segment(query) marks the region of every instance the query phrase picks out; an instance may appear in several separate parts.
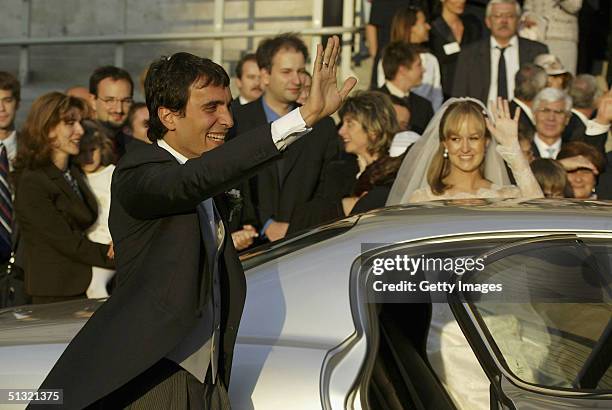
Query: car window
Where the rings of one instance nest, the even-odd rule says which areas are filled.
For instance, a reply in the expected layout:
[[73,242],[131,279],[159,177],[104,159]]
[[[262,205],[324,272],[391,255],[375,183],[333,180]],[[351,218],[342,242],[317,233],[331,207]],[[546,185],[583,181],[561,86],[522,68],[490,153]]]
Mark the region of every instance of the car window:
[[246,270],[253,268],[268,261],[287,255],[295,251],[338,236],[350,230],[360,218],[356,216],[344,219],[334,223],[321,226],[295,236],[291,236],[279,241],[263,245],[240,255],[243,267]]
[[502,284],[505,297],[494,294],[472,293],[463,295],[472,308],[477,320],[496,348],[496,353],[509,371],[522,381],[540,386],[583,390],[608,391],[612,389],[612,374],[610,370],[612,322],[612,241],[559,238],[530,241],[493,250],[484,255],[485,268],[461,279],[466,284]]

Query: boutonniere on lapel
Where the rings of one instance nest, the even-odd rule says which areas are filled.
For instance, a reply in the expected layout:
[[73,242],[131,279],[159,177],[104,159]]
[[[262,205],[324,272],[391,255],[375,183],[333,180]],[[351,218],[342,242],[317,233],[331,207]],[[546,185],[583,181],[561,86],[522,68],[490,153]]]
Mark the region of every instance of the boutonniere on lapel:
[[229,206],[229,215],[228,222],[232,222],[234,215],[238,214],[242,208],[244,200],[239,189],[232,189],[225,193],[228,200]]

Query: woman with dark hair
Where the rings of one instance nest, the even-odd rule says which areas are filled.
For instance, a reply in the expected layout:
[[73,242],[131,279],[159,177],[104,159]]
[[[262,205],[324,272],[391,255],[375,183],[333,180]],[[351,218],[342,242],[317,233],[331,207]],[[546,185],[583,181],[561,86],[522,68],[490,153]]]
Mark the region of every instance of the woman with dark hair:
[[[89,121],[83,121],[85,131],[81,139],[79,155],[75,157],[75,162],[85,174],[89,185],[97,201],[98,209],[98,216],[96,221],[87,231],[87,237],[92,241],[102,243],[110,243],[112,240],[108,224],[111,198],[111,183],[114,170],[115,157],[112,140],[105,134],[105,130],[96,123]],[[101,298],[108,297],[107,284],[115,273],[114,269],[92,266],[92,280],[86,292],[87,298]]]
[[56,92],[43,95],[34,101],[20,136],[19,148],[15,163],[16,177],[15,212],[21,231],[21,239],[24,249],[24,265],[27,293],[32,296],[33,303],[47,303],[85,297],[85,292],[91,280],[93,265],[111,269],[114,265],[112,244],[93,243],[85,235],[86,230],[96,221],[98,210],[95,198],[78,167],[71,164],[71,157],[79,154],[79,143],[84,132],[80,123],[84,106],[81,100]]
[[576,199],[598,199],[596,189],[598,175],[604,172],[606,165],[606,159],[600,151],[590,144],[579,141],[574,141],[563,145],[557,157],[557,159],[567,172],[569,182],[571,186]]
[[[399,41],[417,46],[424,70],[422,81],[420,85],[412,90],[414,93],[425,98],[431,102],[434,110],[439,109],[443,102],[443,97],[440,72],[440,66],[436,57],[423,46],[428,43],[430,29],[425,12],[420,8],[412,6],[408,6],[398,9],[393,18],[391,28],[391,43]],[[383,87],[385,80],[382,58],[377,67],[378,73],[377,77],[378,81],[378,87]]]
[[470,14],[464,14],[466,0],[441,0],[441,14],[431,23],[430,42],[430,46],[440,65],[442,89],[446,98],[450,97],[458,56],[461,48],[480,39],[482,35],[482,23],[474,16]]

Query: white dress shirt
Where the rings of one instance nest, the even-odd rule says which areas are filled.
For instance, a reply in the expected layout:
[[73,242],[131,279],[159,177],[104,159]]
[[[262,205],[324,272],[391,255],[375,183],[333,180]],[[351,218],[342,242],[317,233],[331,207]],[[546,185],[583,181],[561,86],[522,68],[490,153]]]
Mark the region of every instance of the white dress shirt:
[[9,170],[13,172],[13,164],[17,151],[17,134],[15,129],[8,137],[3,140],[0,140],[0,144],[5,146],[7,151],[7,155],[9,163]]
[[[514,98],[515,76],[520,67],[519,54],[519,45],[518,38],[515,34],[511,39],[507,47],[509,47],[504,53],[506,64],[508,99],[510,101]],[[497,47],[501,48],[493,36],[490,36],[490,43],[491,65],[490,69],[491,75],[489,91],[488,97],[488,101],[496,101],[497,97],[498,83],[498,65],[501,52]]]
[[560,137],[553,145],[549,145],[540,138],[536,132],[534,137],[534,141],[539,152],[541,158],[548,158],[555,159],[560,152],[562,143],[562,139]]
[[575,109],[570,110],[578,117],[585,126],[586,130],[585,134],[588,136],[592,136],[599,135],[606,133],[610,130],[610,125],[606,125],[600,124],[593,120],[589,118],[581,112]]
[[240,105],[244,105],[250,102],[251,101],[249,101],[241,95],[239,95],[239,99]]
[[408,97],[410,93],[408,90],[408,92],[404,92],[401,90],[391,82],[387,80],[384,84],[387,88],[389,90],[390,94],[398,97],[403,99]]

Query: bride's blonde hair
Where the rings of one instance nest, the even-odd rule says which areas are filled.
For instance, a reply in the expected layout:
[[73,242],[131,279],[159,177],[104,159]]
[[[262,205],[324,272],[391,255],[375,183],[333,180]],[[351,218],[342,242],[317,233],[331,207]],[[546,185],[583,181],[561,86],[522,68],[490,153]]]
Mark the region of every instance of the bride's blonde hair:
[[[486,139],[490,139],[490,135],[486,126],[485,117],[485,113],[482,106],[473,101],[459,101],[450,105],[441,118],[439,129],[439,145],[438,150],[432,159],[427,175],[427,179],[433,195],[442,195],[445,191],[452,187],[443,182],[445,178],[449,175],[451,167],[449,159],[444,157],[444,145],[441,143],[452,135],[458,135],[463,128],[468,127],[474,132],[484,136]],[[484,159],[480,166],[480,172],[484,175]]]

